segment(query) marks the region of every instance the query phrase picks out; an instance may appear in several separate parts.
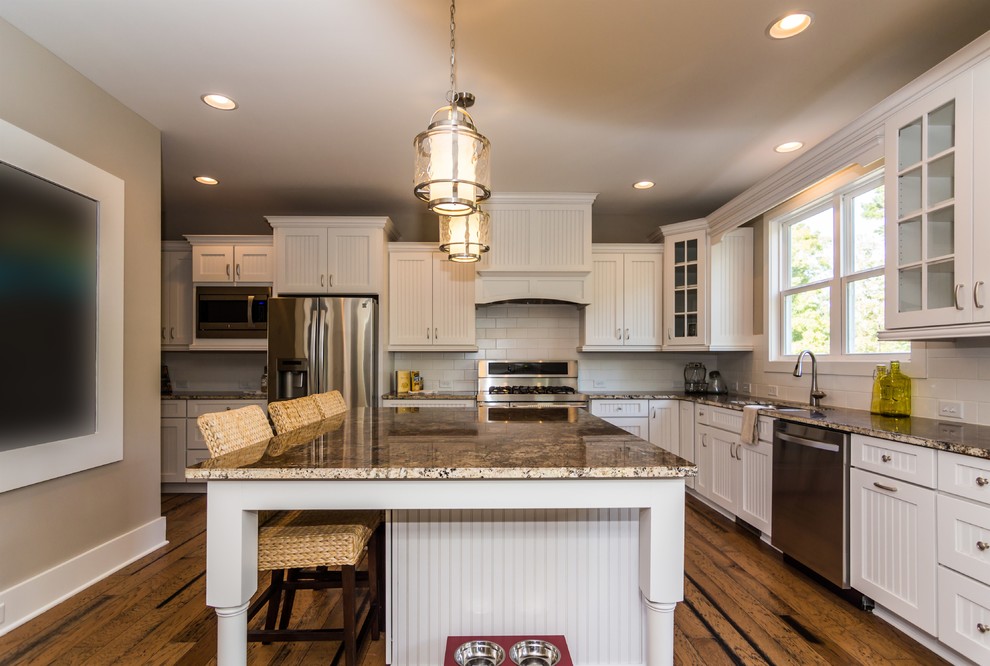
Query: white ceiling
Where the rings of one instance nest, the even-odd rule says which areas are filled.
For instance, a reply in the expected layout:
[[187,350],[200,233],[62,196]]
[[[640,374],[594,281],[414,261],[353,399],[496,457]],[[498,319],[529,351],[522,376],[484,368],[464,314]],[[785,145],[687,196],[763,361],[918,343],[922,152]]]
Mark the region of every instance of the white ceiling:
[[[597,192],[594,239],[640,241],[657,225],[706,215],[801,153],[777,155],[771,147],[786,140],[802,140],[809,148],[990,28],[990,0],[808,0],[796,5],[784,0],[458,0],[456,19],[458,87],[478,96],[472,113],[480,131],[492,141],[493,190]],[[166,237],[185,233],[267,233],[264,214],[367,214],[392,216],[407,240],[435,240],[436,223],[412,193],[413,137],[424,129],[449,88],[449,0],[0,0],[0,15],[162,130]],[[811,10],[817,19],[809,31],[792,40],[774,41],[764,35],[769,22],[793,9]],[[237,99],[241,108],[228,114],[209,109],[198,98],[205,92],[221,92]],[[216,176],[222,183],[211,189],[192,182],[200,173]],[[643,178],[658,182],[652,191],[635,191],[630,184]]]

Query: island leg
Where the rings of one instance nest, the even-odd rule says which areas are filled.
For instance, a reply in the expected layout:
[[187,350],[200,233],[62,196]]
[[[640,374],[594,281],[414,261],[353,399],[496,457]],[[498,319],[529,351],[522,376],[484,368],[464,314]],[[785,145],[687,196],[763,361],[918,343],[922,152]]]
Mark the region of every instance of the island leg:
[[248,493],[235,487],[237,482],[220,481],[208,483],[206,602],[216,609],[218,622],[217,631],[217,663],[221,666],[240,666],[246,664],[247,642],[247,611],[250,600],[257,588],[257,549],[258,527],[257,511],[247,510],[241,505]]
[[651,507],[641,508],[639,518],[640,569],[639,574],[640,589],[644,597],[646,621],[646,665],[651,666],[669,666],[673,665],[674,625],[674,613],[677,602],[683,600],[684,556],[684,478],[662,479],[658,484]]

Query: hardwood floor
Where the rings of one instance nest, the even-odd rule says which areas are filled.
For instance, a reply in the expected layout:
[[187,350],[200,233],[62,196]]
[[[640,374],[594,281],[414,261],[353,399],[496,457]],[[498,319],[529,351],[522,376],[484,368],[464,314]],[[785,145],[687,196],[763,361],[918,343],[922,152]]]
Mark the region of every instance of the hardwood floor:
[[[942,660],[884,622],[838,598],[796,570],[783,564],[775,551],[718,514],[689,497],[686,523],[685,600],[676,610],[675,661],[679,664],[894,664],[943,664]],[[205,497],[201,495],[164,495],[162,504],[167,520],[169,545],[129,566],[0,638],[0,664],[178,664],[192,666],[215,663],[215,615],[205,605]],[[249,644],[249,664],[293,664],[328,663],[337,645],[333,643],[263,645]],[[296,603],[301,621],[312,627],[328,618],[337,622],[337,590],[299,595]],[[361,666],[383,666],[385,641],[373,642],[365,641],[361,654]]]

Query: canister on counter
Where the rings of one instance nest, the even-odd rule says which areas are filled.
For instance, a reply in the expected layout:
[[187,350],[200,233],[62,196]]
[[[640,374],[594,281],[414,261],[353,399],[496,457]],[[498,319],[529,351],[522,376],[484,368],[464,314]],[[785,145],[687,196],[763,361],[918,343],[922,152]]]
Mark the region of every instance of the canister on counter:
[[410,393],[411,381],[410,371],[406,370],[398,370],[396,373],[396,392],[400,394]]
[[410,371],[410,392],[419,392],[423,390],[423,380],[421,372],[412,370],[414,371]]

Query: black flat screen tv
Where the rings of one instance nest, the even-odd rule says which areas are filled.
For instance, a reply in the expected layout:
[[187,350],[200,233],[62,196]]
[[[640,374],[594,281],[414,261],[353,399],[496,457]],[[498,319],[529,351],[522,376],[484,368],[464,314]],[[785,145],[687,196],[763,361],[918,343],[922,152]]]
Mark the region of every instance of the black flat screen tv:
[[99,205],[96,201],[0,161],[0,353],[5,357],[0,365],[0,451],[94,434],[97,421],[98,261]]

